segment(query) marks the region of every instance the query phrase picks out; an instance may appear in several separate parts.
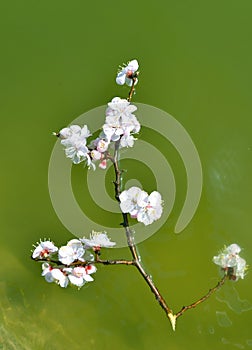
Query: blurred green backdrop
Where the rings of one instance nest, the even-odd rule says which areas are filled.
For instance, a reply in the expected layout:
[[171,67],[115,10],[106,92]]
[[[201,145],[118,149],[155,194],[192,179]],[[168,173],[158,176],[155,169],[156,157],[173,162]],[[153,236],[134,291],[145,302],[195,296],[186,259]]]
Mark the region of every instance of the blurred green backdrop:
[[[169,219],[159,232],[139,245],[142,260],[168,302],[175,310],[203,295],[218,279],[217,267],[211,262],[212,257],[225,244],[236,242],[244,248],[243,255],[250,265],[252,248],[251,229],[252,160],[251,43],[252,29],[251,20],[252,4],[250,0],[209,1],[189,0],[120,3],[113,0],[104,2],[64,1],[4,1],[0,3],[1,66],[1,121],[2,125],[1,216],[0,349],[110,349],[172,349],[248,349],[252,347],[251,324],[251,274],[237,283],[229,283],[206,303],[187,313],[178,322],[177,332],[173,333],[166,317],[138,273],[127,267],[101,267],[95,276],[96,282],[79,291],[72,288],[64,290],[55,285],[49,285],[40,276],[40,266],[29,259],[31,247],[40,237],[51,237],[59,245],[74,237],[63,226],[53,210],[48,192],[47,177],[49,159],[55,140],[50,134],[66,125],[80,114],[105,103],[122,92],[114,81],[118,64],[133,58],[139,58],[141,77],[135,101],[153,105],[173,115],[189,132],[197,148],[202,162],[204,183],[201,201],[193,220],[181,234],[174,235],[174,225],[183,204],[184,190],[179,191],[174,208]],[[178,188],[185,189],[185,174],[181,161],[173,148],[160,139],[159,148],[172,164]],[[113,256],[128,257],[127,249],[113,250]],[[82,170],[76,170],[76,180]],[[147,132],[142,137],[150,137]]]

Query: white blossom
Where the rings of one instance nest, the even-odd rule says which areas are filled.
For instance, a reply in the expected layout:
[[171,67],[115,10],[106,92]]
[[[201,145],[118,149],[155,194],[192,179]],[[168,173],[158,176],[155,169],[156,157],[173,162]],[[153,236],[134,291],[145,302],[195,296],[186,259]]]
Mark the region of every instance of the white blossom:
[[84,261],[83,258],[85,251],[81,242],[77,239],[73,239],[69,241],[66,246],[62,246],[59,250],[58,255],[59,253],[59,259],[62,263],[66,265],[70,265],[73,261],[77,260]]
[[[159,219],[161,217],[163,209],[162,204],[162,199],[160,194],[156,191],[154,191],[148,196],[142,195],[144,196],[140,196],[139,200],[139,204],[140,208],[137,215],[137,220],[140,222],[144,223],[144,225],[148,225]],[[142,193],[144,192],[143,190]]]
[[[120,85],[124,85],[125,83],[129,86],[132,86],[133,80],[132,78],[137,71],[139,67],[138,61],[135,59],[128,62],[128,64],[121,68],[121,69],[118,73],[116,79],[116,83]],[[135,86],[137,83],[137,79],[136,77]]]
[[42,266],[42,276],[44,276],[46,281],[49,283],[54,282],[54,279],[51,273],[51,272],[53,268],[51,267],[49,263],[43,263]]
[[91,152],[91,156],[93,160],[99,160],[103,157],[102,156],[101,152],[100,152],[96,150],[92,150]]
[[84,244],[85,248],[95,248],[100,249],[101,247],[110,248],[114,246],[115,246],[116,243],[111,241],[109,237],[107,236],[106,232],[97,232],[93,230],[90,234],[90,238],[88,239],[84,237],[81,239],[80,239]]
[[244,259],[239,256],[241,249],[238,244],[232,244],[223,249],[218,256],[214,256],[213,258],[213,262],[218,265],[224,270],[237,280],[240,278],[244,279],[246,268],[247,270],[246,262]]
[[162,199],[160,194],[156,191],[152,192],[149,196],[147,192],[146,192],[137,187],[134,186],[129,189],[122,192],[119,197],[120,201],[120,207],[123,213],[129,213],[132,218],[137,218],[138,221],[148,225],[152,223],[160,218],[163,210],[162,205]]
[[133,136],[129,134],[128,136],[126,132],[121,138],[120,141],[120,146],[123,147],[133,147],[134,143],[135,140],[137,139],[133,137]]
[[97,150],[98,152],[103,153],[106,151],[107,151],[109,144],[110,143],[104,140],[105,139],[100,139],[97,144]]
[[128,213],[132,216],[131,217],[137,218],[137,214],[140,208],[138,204],[138,198],[140,197],[142,190],[139,188],[134,186],[129,189],[122,192],[119,197],[120,201],[120,207],[123,213]]
[[44,241],[40,241],[33,251],[32,258],[45,258],[49,256],[49,255],[58,251],[58,249],[50,240],[46,240]]
[[66,288],[68,284],[69,281],[66,273],[64,273],[61,269],[57,268],[53,268],[50,264],[46,263],[42,264],[42,276],[44,276],[46,281],[49,283],[55,282],[56,283],[60,285],[61,287]]
[[86,282],[91,282],[94,280],[90,275],[90,274],[95,273],[97,269],[96,268],[94,265],[88,265],[84,267],[83,266],[79,266],[72,269],[71,274],[68,275],[68,277],[71,283],[79,287],[79,288],[83,286]]
[[91,160],[89,154],[89,150],[86,145],[87,143],[87,139],[91,134],[86,124],[82,128],[76,124],[71,126],[63,129],[57,134],[61,140],[61,144],[65,147],[65,151],[66,157],[71,159],[74,164],[77,164],[85,160],[86,160],[89,167],[91,164]]
[[62,288],[66,288],[68,286],[69,280],[67,276],[62,270],[57,268],[53,268],[51,272],[51,274],[57,284],[59,284]]
[[90,136],[92,135],[89,130],[86,124],[82,128],[78,125],[70,125],[72,126],[61,129],[59,133],[56,135],[62,140],[77,136],[79,136],[86,139]]

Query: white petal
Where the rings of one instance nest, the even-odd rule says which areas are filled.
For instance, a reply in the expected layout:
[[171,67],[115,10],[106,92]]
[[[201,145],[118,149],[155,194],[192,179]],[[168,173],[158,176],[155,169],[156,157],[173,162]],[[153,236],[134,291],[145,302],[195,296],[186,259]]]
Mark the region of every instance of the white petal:
[[123,213],[130,213],[134,208],[134,204],[133,206],[131,201],[124,201],[120,203],[120,207]]
[[85,280],[81,277],[77,277],[71,274],[68,277],[71,283],[79,287],[81,287],[85,284]]
[[128,69],[133,71],[134,72],[138,70],[139,66],[138,62],[135,58],[134,60],[132,60],[128,63],[127,68]]
[[119,73],[118,74],[116,78],[116,83],[119,85],[124,85],[125,83],[126,73],[123,71],[122,71]]
[[92,135],[89,130],[87,126],[88,125],[84,125],[82,129],[81,130],[81,137],[87,138],[88,137]]
[[239,254],[241,250],[240,246],[236,244],[232,244],[228,246],[227,249],[230,254]]
[[162,201],[160,193],[156,191],[154,191],[150,194],[149,199],[149,201],[150,205],[154,206],[162,204],[161,203],[161,199]]
[[148,203],[148,193],[144,191],[141,191],[138,196],[137,200],[137,204],[141,207],[145,207]]
[[72,125],[71,124],[70,129],[73,134],[80,134],[81,130],[81,127],[78,125]]
[[66,138],[70,137],[72,133],[70,129],[71,128],[63,128],[62,131],[61,129],[59,133],[60,137],[61,138]]
[[90,276],[91,275],[86,274],[82,277],[86,280],[84,281],[90,282],[95,280]]

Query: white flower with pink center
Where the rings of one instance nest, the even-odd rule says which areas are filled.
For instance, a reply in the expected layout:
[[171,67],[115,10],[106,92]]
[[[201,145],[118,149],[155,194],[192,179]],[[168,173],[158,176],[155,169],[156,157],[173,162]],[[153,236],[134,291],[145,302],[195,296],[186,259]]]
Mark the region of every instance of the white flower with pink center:
[[62,272],[64,271],[64,269],[62,270],[58,268],[53,268],[50,264],[46,263],[42,264],[42,276],[44,276],[46,281],[49,283],[55,282],[56,283],[60,285],[61,287],[66,288],[68,284],[69,281],[66,273]]
[[140,208],[137,215],[137,220],[140,222],[144,223],[144,225],[148,225],[159,219],[161,217],[163,209],[162,204],[162,199],[160,193],[156,191],[152,192],[149,196],[144,193],[142,190],[142,194],[139,199],[139,204]]
[[58,251],[58,249],[54,244],[54,243],[49,240],[44,240],[46,241],[40,241],[33,251],[32,258],[41,258],[39,259],[45,258],[54,253]]
[[90,274],[95,273],[97,269],[96,268],[94,265],[88,265],[84,267],[83,266],[79,266],[72,269],[71,274],[68,275],[68,277],[71,283],[79,287],[79,288],[83,286],[86,282],[91,282],[94,280]]
[[[139,67],[138,61],[135,59],[133,60],[132,60],[122,67],[121,68],[117,75],[116,79],[116,83],[120,85],[124,85],[125,83],[129,86],[132,86],[133,80],[133,78],[137,71]],[[137,79],[136,77],[135,86],[137,83]]]

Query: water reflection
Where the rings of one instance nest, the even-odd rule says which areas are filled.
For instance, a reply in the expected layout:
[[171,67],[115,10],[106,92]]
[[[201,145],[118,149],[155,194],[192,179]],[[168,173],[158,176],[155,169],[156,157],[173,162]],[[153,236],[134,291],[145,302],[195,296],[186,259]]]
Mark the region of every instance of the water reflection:
[[216,316],[218,324],[222,327],[230,327],[232,325],[232,321],[230,319],[227,315],[225,311],[216,311]]
[[216,295],[217,300],[221,302],[223,302],[233,311],[238,314],[248,311],[252,309],[252,305],[248,300],[244,299],[244,300],[240,299],[238,292],[233,284],[229,283],[224,286]]

